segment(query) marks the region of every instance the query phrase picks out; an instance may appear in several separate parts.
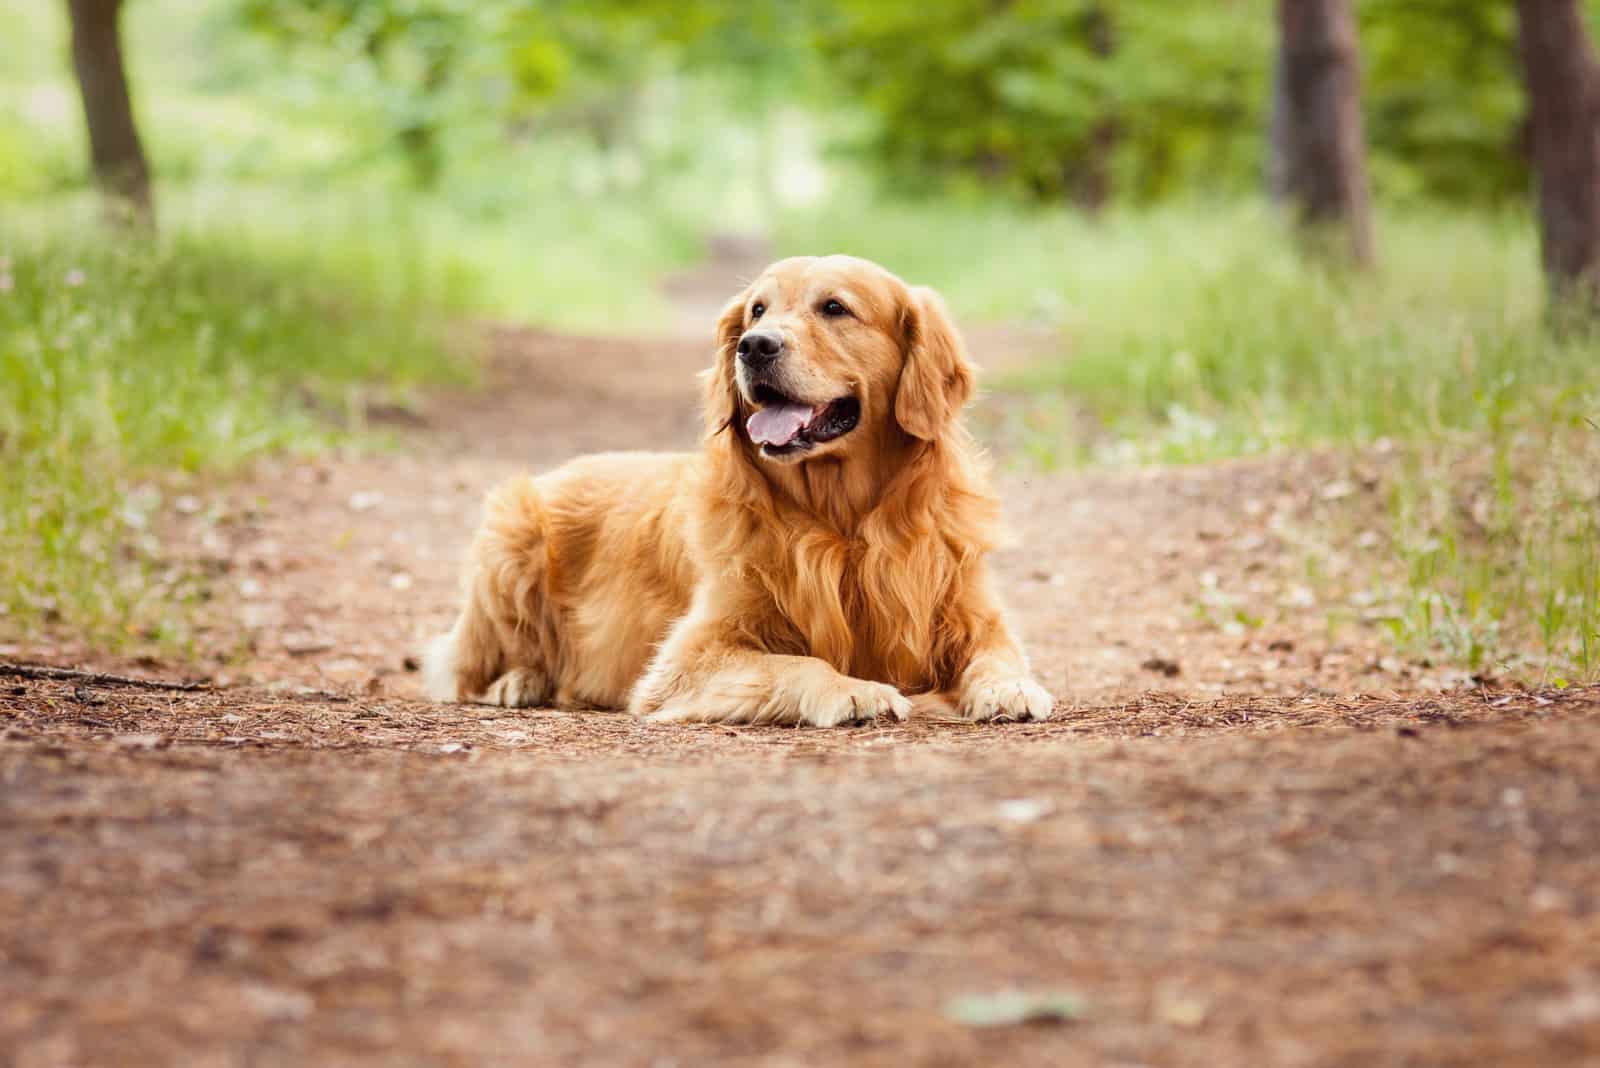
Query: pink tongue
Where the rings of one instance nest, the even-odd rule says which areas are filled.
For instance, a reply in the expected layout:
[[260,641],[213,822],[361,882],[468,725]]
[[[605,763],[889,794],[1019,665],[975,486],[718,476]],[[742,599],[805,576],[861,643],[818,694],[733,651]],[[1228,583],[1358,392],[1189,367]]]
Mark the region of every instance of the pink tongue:
[[813,409],[808,406],[790,403],[782,403],[761,408],[747,419],[747,431],[755,443],[782,447],[793,441],[813,417]]

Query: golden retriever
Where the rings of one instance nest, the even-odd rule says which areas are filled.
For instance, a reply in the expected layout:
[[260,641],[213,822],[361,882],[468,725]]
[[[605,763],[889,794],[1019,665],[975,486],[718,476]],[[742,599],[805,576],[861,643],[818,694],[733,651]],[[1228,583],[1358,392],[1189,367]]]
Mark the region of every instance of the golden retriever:
[[655,720],[828,726],[909,715],[914,694],[973,719],[1044,719],[1052,712],[992,588],[984,557],[997,541],[1000,509],[959,415],[974,386],[974,369],[939,297],[859,258],[789,258],[771,266],[720,315],[715,364],[704,374],[704,443],[694,454],[618,453],[583,457],[540,477],[518,477],[491,494],[467,564],[464,607],[450,632],[429,647],[426,669],[430,697],[497,704],[624,707]]

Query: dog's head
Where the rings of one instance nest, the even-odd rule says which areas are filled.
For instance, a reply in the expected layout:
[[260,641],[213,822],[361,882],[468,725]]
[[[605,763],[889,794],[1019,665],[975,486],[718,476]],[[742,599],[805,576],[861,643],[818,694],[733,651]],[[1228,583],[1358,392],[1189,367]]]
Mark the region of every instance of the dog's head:
[[874,263],[846,256],[790,258],[773,264],[724,310],[718,325],[718,357],[708,378],[707,417],[709,430],[734,433],[765,461],[782,464],[802,463],[821,456],[842,456],[858,449],[882,449],[886,438],[936,440],[950,428],[972,391],[974,374],[961,340],[936,292],[910,286]]

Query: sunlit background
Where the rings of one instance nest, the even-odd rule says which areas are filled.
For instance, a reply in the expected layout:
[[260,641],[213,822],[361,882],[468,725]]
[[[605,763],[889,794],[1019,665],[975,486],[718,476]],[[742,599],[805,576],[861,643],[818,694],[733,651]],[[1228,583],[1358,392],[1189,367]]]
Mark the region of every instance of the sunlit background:
[[299,397],[334,398],[375,383],[396,393],[475,375],[460,324],[496,320],[642,336],[691,330],[662,285],[671,274],[726,259],[730,294],[745,261],[792,253],[855,252],[944,291],[967,326],[1011,329],[988,385],[1009,399],[982,423],[1004,465],[1027,467],[1208,461],[1325,448],[1350,462],[1382,457],[1381,540],[1366,545],[1378,625],[1402,646],[1481,668],[1577,679],[1600,669],[1595,471],[1598,353],[1584,324],[1557,326],[1542,274],[1516,5],[1498,0],[1365,0],[1355,6],[1372,262],[1308,238],[1274,160],[1274,114],[1282,118],[1277,5],[1258,0],[1205,3],[873,0],[572,4],[458,0],[128,0],[121,15],[127,74],[151,179],[154,226],[110,227],[94,190],[64,2],[2,0],[0,22],[0,458],[9,474],[0,495],[0,594],[11,629],[70,623],[120,641],[130,620],[171,614],[151,585],[162,564],[131,492],[181,473],[227,475],[263,452],[318,448],[351,432]]

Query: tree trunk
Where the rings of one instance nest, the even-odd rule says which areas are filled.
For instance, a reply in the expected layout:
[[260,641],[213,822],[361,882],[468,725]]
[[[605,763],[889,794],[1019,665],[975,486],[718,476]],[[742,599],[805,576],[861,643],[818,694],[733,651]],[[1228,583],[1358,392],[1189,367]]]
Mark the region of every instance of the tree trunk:
[[1600,133],[1594,58],[1584,23],[1580,0],[1518,0],[1519,42],[1526,75],[1532,157],[1537,183],[1543,264],[1553,295],[1563,303],[1574,301],[1589,311],[1600,311]]
[[1301,225],[1310,232],[1334,235],[1357,265],[1368,265],[1375,258],[1360,98],[1357,35],[1349,0],[1279,0],[1281,47],[1275,132],[1281,137],[1281,181]]
[[79,83],[90,144],[93,170],[97,181],[120,216],[144,223],[154,222],[148,169],[132,113],[119,36],[118,21],[122,0],[67,0],[71,23],[73,61]]
[[[1111,163],[1122,132],[1117,114],[1106,104],[1107,111],[1095,123],[1089,134],[1087,154],[1072,184],[1074,199],[1080,208],[1091,215],[1101,212],[1109,200],[1112,190]],[[1096,2],[1089,7],[1084,16],[1084,27],[1091,53],[1100,61],[1107,61],[1114,55],[1116,46],[1115,31],[1111,16],[1104,3]]]

